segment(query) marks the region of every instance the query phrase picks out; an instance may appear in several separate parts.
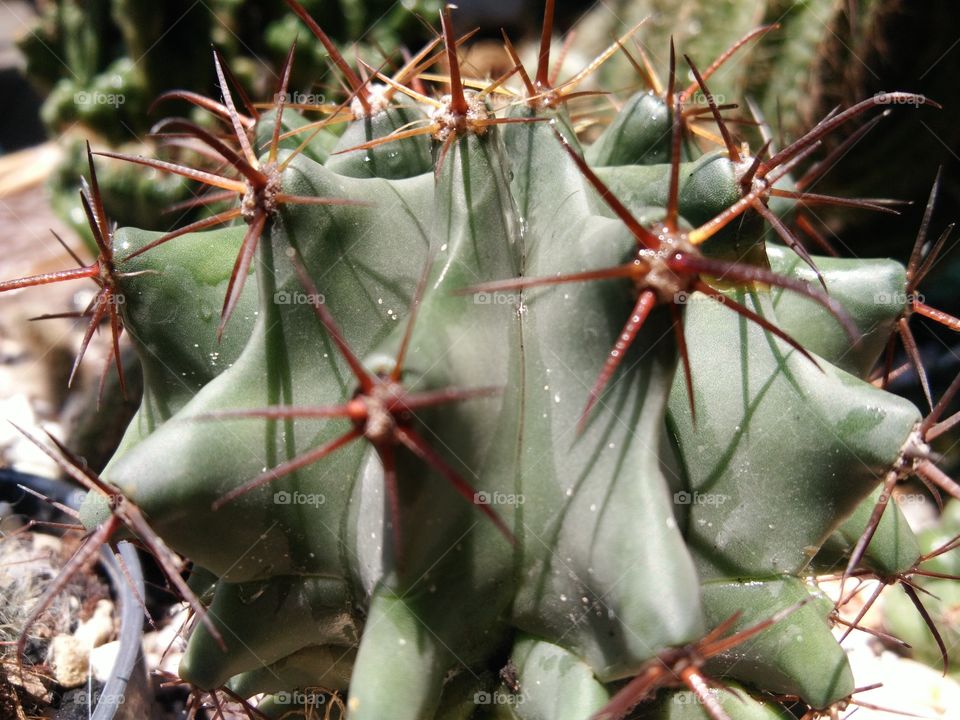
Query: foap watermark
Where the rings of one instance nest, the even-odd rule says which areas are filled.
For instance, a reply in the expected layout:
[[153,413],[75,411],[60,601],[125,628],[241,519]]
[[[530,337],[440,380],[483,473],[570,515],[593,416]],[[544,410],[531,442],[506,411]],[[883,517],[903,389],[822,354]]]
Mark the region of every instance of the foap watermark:
[[674,503],[678,505],[712,505],[719,506],[725,503],[728,498],[726,495],[715,493],[701,493],[697,491],[690,492],[688,491],[679,491],[674,494]]
[[93,708],[102,703],[106,706],[124,704],[126,697],[121,693],[112,694],[99,692],[95,690],[78,690],[65,697],[65,701],[80,708]]
[[[708,105],[709,101],[706,94],[703,93],[702,90],[697,90],[688,96],[688,100],[693,103],[703,105]],[[726,96],[722,94],[711,94],[713,100],[718,106],[726,104]]]
[[274,293],[273,299],[276,305],[320,305],[325,304],[325,296],[321,293],[307,293],[299,291],[286,291],[282,290]]
[[474,494],[474,500],[475,504],[490,505],[523,505],[525,501],[524,495],[519,494],[485,491],[480,491]]
[[889,499],[899,506],[904,507],[921,505],[925,505],[928,500],[927,496],[922,493],[896,493],[891,495],[881,494],[879,500],[882,502]]
[[282,100],[285,105],[323,105],[327,102],[325,94],[297,92],[296,91],[283,94],[279,93],[275,93],[273,97],[274,104],[279,104]]
[[886,105],[904,105],[918,107],[927,103],[928,99],[924,95],[914,94],[892,94],[885,91],[880,91],[874,94],[874,99],[877,104]]
[[279,692],[273,696],[273,703],[281,705],[292,705],[300,707],[318,706],[326,704],[326,695],[320,692],[313,692],[298,690],[296,691],[283,691]]
[[724,296],[719,295],[714,298],[701,293],[681,290],[674,293],[673,302],[678,305],[690,305],[695,303],[706,302],[713,303],[718,302],[722,304],[727,300]]
[[493,292],[477,292],[472,295],[474,304],[483,305],[511,305],[518,304],[521,300],[520,295],[511,293]]
[[318,493],[305,493],[297,491],[291,492],[285,490],[274,493],[273,500],[274,504],[279,505],[304,505],[317,507],[325,503],[325,495]]
[[79,106],[102,105],[108,105],[116,109],[125,103],[125,95],[121,93],[107,93],[96,91],[81,91],[74,94],[74,103]]
[[474,705],[518,705],[523,703],[524,699],[522,694],[509,693],[497,690],[498,691],[490,692],[481,691],[474,694]]
[[913,304],[914,302],[921,303],[925,302],[924,296],[919,293],[893,292],[878,292],[873,295],[874,304],[879,305],[888,305],[905,306]]

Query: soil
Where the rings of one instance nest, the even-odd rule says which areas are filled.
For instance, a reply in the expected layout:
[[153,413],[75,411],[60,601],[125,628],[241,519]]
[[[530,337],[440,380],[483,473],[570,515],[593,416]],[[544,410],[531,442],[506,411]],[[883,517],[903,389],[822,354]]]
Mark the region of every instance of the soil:
[[[4,643],[0,651],[0,716],[7,718],[52,718],[66,720],[71,716],[58,713],[62,707],[70,711],[79,706],[77,689],[65,688],[54,678],[57,673],[51,663],[52,638],[71,635],[81,624],[91,618],[99,602],[111,598],[109,586],[97,572],[74,573],[41,617],[28,628],[21,676],[16,647],[30,612],[79,546],[80,538],[75,532],[61,538],[33,531],[25,524],[15,531],[10,528],[19,518],[11,514],[4,518],[4,536],[0,542],[0,635]],[[84,693],[95,689],[92,685],[78,689]]]

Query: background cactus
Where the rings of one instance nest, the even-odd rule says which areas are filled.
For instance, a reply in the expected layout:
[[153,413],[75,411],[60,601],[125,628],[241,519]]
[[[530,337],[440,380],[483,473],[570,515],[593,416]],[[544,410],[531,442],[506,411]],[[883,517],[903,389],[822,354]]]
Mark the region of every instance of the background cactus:
[[[78,177],[85,171],[84,140],[94,137],[128,151],[152,154],[158,149],[148,133],[162,112],[151,105],[168,90],[185,90],[213,96],[217,81],[207,53],[211,43],[218,48],[244,86],[259,97],[267,93],[263,67],[279,66],[301,27],[280,1],[254,4],[218,0],[203,8],[184,1],[151,3],[105,0],[87,2],[59,0],[42,3],[35,27],[22,34],[19,45],[26,61],[26,75],[47,94],[41,113],[45,126],[64,148],[63,156],[49,183],[56,211],[94,245],[77,203]],[[435,15],[441,5],[435,0],[413,1],[402,8],[386,3],[342,1],[324,25],[329,36],[345,50],[355,47],[369,57],[379,52],[396,53],[403,44],[417,44],[428,34],[415,15]],[[132,168],[119,165],[100,169],[104,201],[113,218],[122,225],[161,229],[173,221],[183,226],[198,216],[194,211],[166,212],[172,204],[192,198],[188,185],[172,177],[148,177]],[[327,51],[318,40],[302,32],[291,90],[291,102],[316,105],[333,100],[338,89],[322,80],[329,74]],[[325,9],[324,3],[315,0],[304,4],[315,13]]]
[[[811,258],[788,229],[797,207],[826,202],[887,211],[885,201],[834,200],[795,190],[798,164],[834,129],[893,103],[931,104],[907,92],[875,95],[778,149],[738,143],[704,82],[678,86],[673,58],[588,147],[581,147],[570,107],[579,89],[551,78],[549,51],[551,2],[535,73],[515,64],[509,78],[463,83],[449,14],[443,16],[446,63],[434,98],[416,62],[407,77],[349,70],[350,95],[318,126],[285,105],[297,54],[291,49],[271,108],[247,124],[236,110],[223,72],[222,139],[182,120],[160,127],[201,141],[235,171],[126,159],[216,186],[226,207],[190,232],[159,233],[127,227],[114,231],[98,209],[87,219],[114,252],[105,282],[122,294],[123,325],[144,367],[144,403],[101,479],[61,458],[91,490],[80,517],[97,543],[130,529],[162,555],[167,545],[194,563],[188,595],[198,615],[179,674],[200,692],[274,695],[260,707],[282,715],[292,690],[344,695],[350,718],[787,717],[786,700],[823,712],[855,694],[855,679],[831,628],[834,606],[809,580],[828,571],[889,578],[917,567],[921,548],[894,503],[879,517],[878,493],[912,473],[956,496],[957,485],[933,471],[920,409],[869,380],[896,324],[914,310],[910,272],[896,261]],[[926,424],[944,420],[953,387]],[[705,127],[721,141],[716,146],[695,139]],[[771,226],[791,248],[768,242]],[[0,291],[40,282],[28,280],[0,284]]]

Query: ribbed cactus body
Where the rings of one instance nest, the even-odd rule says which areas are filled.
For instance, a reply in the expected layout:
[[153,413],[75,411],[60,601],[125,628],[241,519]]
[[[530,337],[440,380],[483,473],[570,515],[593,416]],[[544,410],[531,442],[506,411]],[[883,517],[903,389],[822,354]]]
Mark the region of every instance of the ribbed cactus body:
[[[272,205],[243,291],[218,344],[219,311],[246,225],[189,233],[126,261],[122,259],[158,236],[128,227],[117,232],[125,321],[144,364],[144,405],[104,477],[144,511],[155,531],[192,562],[211,590],[210,617],[227,644],[224,653],[207,627],[196,626],[181,667],[182,678],[205,690],[226,685],[244,695],[316,687],[346,694],[351,719],[482,717],[587,720],[656,657],[696,643],[739,610],[742,629],[815,597],[749,641],[708,659],[713,676],[742,684],[747,700],[724,689],[714,693],[731,718],[748,720],[786,717],[762,692],[795,696],[819,709],[851,695],[854,677],[828,623],[830,605],[804,582],[812,572],[841,564],[865,525],[885,472],[897,464],[921,417],[916,407],[866,381],[904,307],[905,268],[891,261],[815,259],[828,291],[861,337],[852,339],[823,304],[784,288],[700,274],[722,294],[710,299],[684,276],[671,296],[659,295],[635,338],[619,347],[643,287],[626,276],[485,291],[485,283],[558,277],[646,261],[640,238],[605,195],[617,197],[642,227],[677,236],[721,216],[751,190],[741,181],[754,158],[721,151],[704,152],[685,134],[677,179],[678,227],[670,231],[673,117],[661,95],[642,93],[631,97],[596,142],[581,150],[568,111],[515,103],[507,115],[518,122],[375,142],[440,114],[409,101],[356,116],[341,130],[323,129],[301,148],[304,132],[280,140],[283,194],[353,203]],[[476,394],[373,419],[351,443],[224,503],[229,492],[360,427],[352,417],[237,417],[241,409],[329,407],[370,400],[336,334],[315,306],[323,306],[370,377],[392,379],[409,393],[476,390]],[[704,243],[702,255],[818,285],[818,275],[791,250],[767,242],[763,217],[749,211]],[[884,519],[864,561],[883,572],[910,568],[920,553],[915,539],[895,507]],[[704,710],[672,690],[638,711],[643,718],[702,718]],[[813,357],[727,307],[733,300],[794,337]],[[398,428],[419,432],[439,459],[383,439]],[[620,364],[587,414],[583,408],[612,351]],[[254,134],[259,149],[271,142],[276,111],[262,113]],[[580,151],[608,192],[600,194],[570,155]],[[91,495],[83,521],[96,526],[108,511]],[[306,118],[285,110],[282,132],[304,128]],[[770,206],[789,219],[793,204],[776,197]],[[302,266],[320,297],[297,274]]]

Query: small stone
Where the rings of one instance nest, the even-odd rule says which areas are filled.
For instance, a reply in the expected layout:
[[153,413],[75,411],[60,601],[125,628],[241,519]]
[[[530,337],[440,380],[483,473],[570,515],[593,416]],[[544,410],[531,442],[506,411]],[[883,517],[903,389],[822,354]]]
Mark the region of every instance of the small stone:
[[114,637],[113,603],[106,599],[102,599],[97,602],[93,615],[86,621],[81,623],[74,632],[74,636],[82,646],[90,650],[110,641]]
[[91,673],[94,679],[105,684],[110,676],[116,664],[116,660],[120,650],[120,641],[114,641],[102,644],[90,651],[89,658],[89,665]]
[[50,645],[49,656],[54,678],[58,684],[65,688],[72,688],[81,686],[86,682],[89,664],[89,656],[87,650],[74,636],[62,634],[54,637]]

